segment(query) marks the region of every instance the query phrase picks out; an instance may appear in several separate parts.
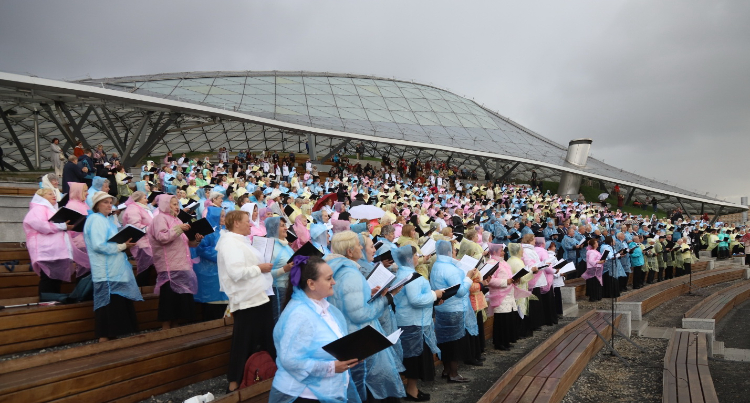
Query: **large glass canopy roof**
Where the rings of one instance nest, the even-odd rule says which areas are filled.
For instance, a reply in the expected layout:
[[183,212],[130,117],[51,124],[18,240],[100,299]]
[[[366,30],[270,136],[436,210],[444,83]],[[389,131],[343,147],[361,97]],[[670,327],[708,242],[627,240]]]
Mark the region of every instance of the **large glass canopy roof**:
[[413,158],[451,160],[451,164],[491,176],[527,180],[531,169],[535,169],[542,180],[558,181],[562,171],[577,173],[611,189],[615,182],[636,198],[659,195],[660,204],[703,213],[704,205],[738,212],[746,207],[631,173],[590,157],[584,168],[565,163],[567,148],[471,100],[435,86],[371,76],[311,72],[243,71],[239,72],[201,72],[95,79],[67,82],[0,73],[0,140],[13,147],[4,146],[6,167],[14,169],[44,169],[49,167],[46,150],[52,138],[63,138],[64,149],[70,148],[76,139],[82,139],[86,148],[102,144],[106,152],[119,152],[128,164],[134,164],[148,155],[157,156],[167,152],[207,152],[220,148],[304,152],[306,142],[312,141],[319,157],[341,152],[352,152],[356,141],[363,141],[368,156],[378,157],[385,155]]

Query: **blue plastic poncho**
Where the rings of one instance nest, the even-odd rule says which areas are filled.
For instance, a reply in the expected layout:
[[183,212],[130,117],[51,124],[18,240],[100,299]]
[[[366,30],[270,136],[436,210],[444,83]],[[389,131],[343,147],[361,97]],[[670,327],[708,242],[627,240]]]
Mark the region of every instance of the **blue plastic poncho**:
[[436,260],[430,274],[430,282],[432,290],[445,289],[457,284],[460,284],[457,294],[447,300],[442,304],[435,307],[435,330],[438,344],[457,340],[463,337],[467,331],[472,335],[478,335],[478,329],[474,312],[471,306],[469,291],[472,283],[471,279],[467,277],[463,270],[455,265],[452,255],[452,248],[449,241],[437,241],[436,246]]
[[631,267],[638,267],[644,265],[644,259],[643,252],[639,244],[631,241],[628,245],[630,249],[635,249],[630,255]]
[[323,212],[321,211],[314,211],[316,212],[312,212],[311,215],[313,218],[315,222],[315,223],[324,224],[323,219],[323,215],[322,217]]
[[217,256],[217,252],[215,248],[223,231],[220,224],[222,210],[218,207],[210,206],[207,213],[206,218],[215,231],[204,237],[195,249],[195,253],[200,259],[199,263],[195,263],[193,266],[198,282],[198,291],[194,297],[196,301],[204,303],[228,300],[228,296],[224,293],[220,291],[220,285],[218,275]]
[[[376,298],[372,303],[368,303],[370,296],[370,288],[365,278],[359,270],[357,263],[340,255],[330,254],[325,258],[333,270],[335,282],[334,295],[328,298],[329,302],[340,310],[344,315],[349,333],[353,332],[369,325],[384,334],[385,332],[378,320],[383,313],[385,309],[389,309],[387,298],[383,297]],[[405,370],[401,361],[393,348],[388,348],[366,359],[363,365],[359,365],[351,370],[354,381],[361,398],[366,401],[368,388],[376,399],[384,399],[388,397],[405,397],[405,391],[399,373]]]
[[[628,273],[631,273],[631,269],[630,258],[626,252],[623,256],[619,256],[618,260],[623,270],[624,275],[619,277],[626,277]],[[628,244],[626,240],[620,241],[622,240],[616,239],[616,246],[618,252],[624,249],[628,249]]]
[[86,202],[90,209],[93,208],[93,197],[96,192],[101,190],[104,183],[107,179],[107,178],[96,176],[92,180],[92,186],[88,189],[87,194]]
[[109,304],[111,294],[116,294],[134,301],[143,301],[142,297],[126,254],[118,249],[118,245],[107,241],[119,231],[113,222],[99,212],[88,215],[84,228],[84,237],[91,266],[91,272],[94,289],[94,310]]
[[[400,339],[403,350],[403,357],[406,358],[418,356],[422,354],[425,342],[433,353],[439,354],[440,350],[437,345],[432,316],[435,295],[426,279],[420,276],[405,286],[394,298],[396,306],[396,322],[403,331]],[[393,257],[398,269],[396,282],[414,273],[412,248],[409,244],[392,250]]]
[[[360,402],[361,400],[353,381],[350,370],[349,381],[346,385],[346,373],[341,373],[330,377],[326,376],[331,362],[337,360],[321,347],[339,338],[315,310],[314,303],[303,291],[295,287],[291,300],[274,328],[273,336],[277,354],[276,362],[278,369],[273,380],[273,385],[269,399],[270,403],[291,403],[303,392],[304,388],[287,386],[301,384],[310,389],[321,402],[329,403]],[[347,335],[347,326],[343,314],[334,306],[330,305],[328,311],[339,325],[340,334]],[[280,394],[279,389],[286,391]],[[355,368],[364,366],[360,364]]]
[[318,249],[326,255],[330,254],[330,249],[328,248],[328,244],[327,235],[328,231],[327,227],[323,224],[311,224],[310,229],[310,242]]
[[366,243],[365,237],[361,233],[357,233],[358,238],[363,251],[362,256],[357,262],[360,266],[360,272],[366,277],[371,273],[374,268],[374,264],[367,260],[365,251]]
[[272,299],[272,308],[274,311],[274,319],[277,320],[284,308],[284,303],[287,291],[287,287],[289,280],[289,273],[284,272],[283,268],[292,256],[294,252],[286,240],[279,240],[278,235],[281,217],[269,217],[264,221],[268,238],[273,238],[275,243],[272,258],[272,270],[274,295],[269,297]]
[[358,223],[350,224],[350,228],[353,232],[357,233],[368,232],[367,222],[360,222]]

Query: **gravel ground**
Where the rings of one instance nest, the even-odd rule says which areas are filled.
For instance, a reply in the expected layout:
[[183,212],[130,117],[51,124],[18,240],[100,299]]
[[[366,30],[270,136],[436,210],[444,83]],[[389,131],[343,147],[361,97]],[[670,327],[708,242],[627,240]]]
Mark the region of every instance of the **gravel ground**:
[[652,311],[648,313],[645,317],[650,327],[669,327],[682,328],[682,319],[685,313],[707,297],[714,293],[737,283],[737,281],[720,283],[698,289],[693,289],[694,296],[682,295],[664,303]]
[[717,324],[716,328],[717,334],[716,339],[724,342],[725,347],[745,349],[750,349],[750,336],[748,336],[750,329],[750,300],[747,300],[733,309]]
[[619,353],[630,365],[625,365],[616,357],[611,356],[606,348],[602,348],[592,360],[564,398],[562,403],[587,403],[620,402],[657,403],[662,401],[662,363],[668,340],[640,338],[636,337],[632,339],[647,352],[642,353],[636,348],[622,339],[615,341],[615,347]]
[[[459,366],[459,373],[463,376],[473,380],[467,384],[449,384],[439,377],[443,369],[441,365],[436,366],[436,380],[432,382],[420,382],[419,389],[426,393],[431,393],[431,402],[471,403],[476,402],[494,383],[503,373],[520,359],[553,333],[568,323],[572,322],[575,318],[564,318],[555,326],[551,327],[545,326],[532,337],[518,341],[510,351],[495,351],[490,340],[487,344],[485,356],[486,360],[480,368],[466,365]],[[152,397],[142,402],[147,403],[179,403],[190,397],[211,392],[217,397],[223,396],[227,386],[226,376],[221,376],[164,394]]]
[[750,374],[750,362],[727,361],[720,359],[709,359],[709,368],[718,397],[720,402],[748,402],[747,389],[750,384],[748,380],[748,374]]

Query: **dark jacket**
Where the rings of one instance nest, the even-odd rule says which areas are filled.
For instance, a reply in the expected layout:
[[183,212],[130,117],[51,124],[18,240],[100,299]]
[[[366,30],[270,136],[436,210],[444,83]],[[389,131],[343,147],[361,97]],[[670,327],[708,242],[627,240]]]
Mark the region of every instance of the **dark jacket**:
[[76,182],[85,183],[85,179],[86,173],[83,172],[81,167],[74,163],[67,161],[63,168],[62,183],[62,192],[66,194],[69,193],[69,182]]

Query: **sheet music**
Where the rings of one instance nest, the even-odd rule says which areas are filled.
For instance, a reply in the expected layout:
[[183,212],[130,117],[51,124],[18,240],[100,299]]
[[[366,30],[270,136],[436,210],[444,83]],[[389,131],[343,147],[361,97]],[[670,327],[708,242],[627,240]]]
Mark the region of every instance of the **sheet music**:
[[479,262],[479,260],[472,257],[468,255],[464,255],[460,261],[459,262],[459,267],[467,274],[470,270],[474,269]]
[[484,278],[490,270],[500,263],[492,261],[491,261],[490,262],[485,264],[480,270],[480,271],[482,278]]
[[398,328],[398,329],[386,337],[389,341],[390,343],[395,345],[395,344],[398,340],[403,332],[404,331],[400,328]]
[[263,263],[272,263],[272,257],[275,243],[275,239],[271,238],[255,236],[253,238],[252,245],[260,252],[263,257]]
[[579,245],[583,244],[586,240],[585,236],[584,238],[583,238],[576,244]]
[[435,246],[436,248],[436,243],[434,239],[430,238],[425,243],[421,248],[422,254],[422,256],[427,256],[432,254],[436,252]]
[[569,262],[564,266],[562,267],[558,273],[558,274],[562,274],[576,270],[575,265],[573,262]]
[[378,263],[368,277],[367,282],[371,289],[375,289],[377,287],[381,287],[381,290],[390,284],[396,276],[385,267],[382,264]]

